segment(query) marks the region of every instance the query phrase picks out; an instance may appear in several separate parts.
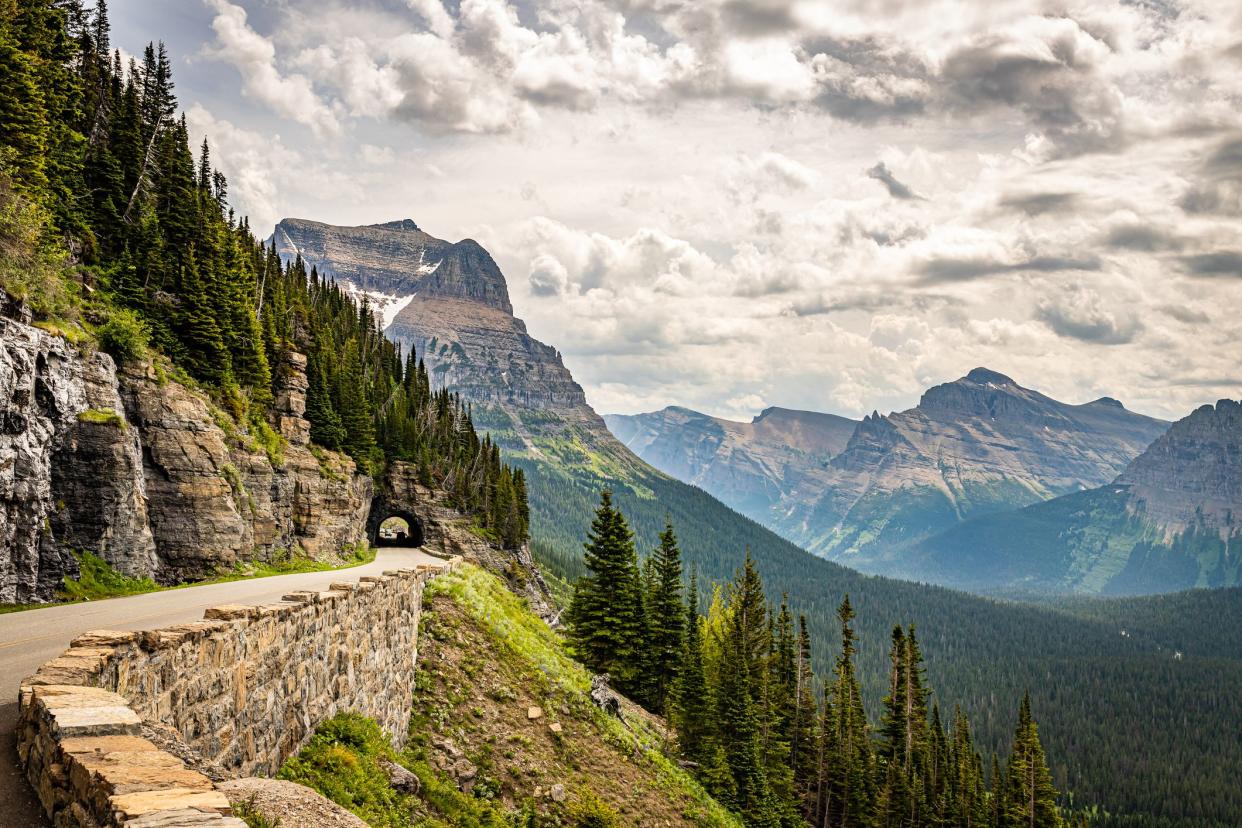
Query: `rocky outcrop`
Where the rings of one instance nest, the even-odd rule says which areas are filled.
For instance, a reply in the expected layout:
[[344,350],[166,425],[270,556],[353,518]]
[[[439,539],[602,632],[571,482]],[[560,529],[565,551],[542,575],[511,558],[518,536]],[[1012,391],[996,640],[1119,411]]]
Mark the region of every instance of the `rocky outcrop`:
[[240,562],[271,559],[293,553],[330,560],[344,549],[365,541],[364,526],[372,494],[371,479],[356,473],[354,463],[346,456],[309,449],[309,426],[304,419],[305,358],[295,353],[277,370],[284,379],[278,394],[277,418],[283,442],[270,451],[234,424],[229,415],[215,408],[205,397],[177,383],[164,380],[154,366],[146,365],[123,372],[121,387],[127,416],[141,435],[150,522],[161,562],[155,576],[164,581],[192,579]]
[[83,354],[61,338],[16,320],[0,318],[0,501],[0,602],[31,601],[47,596],[66,574],[76,574],[76,561],[68,550],[89,548],[128,574],[148,574],[155,565],[154,544],[146,522],[138,433],[130,428],[120,405],[113,361],[102,353]]
[[278,381],[273,432],[262,438],[213,406],[206,396],[168,378],[164,369],[148,362],[118,371],[108,355],[81,350],[64,340],[17,320],[0,318],[0,544],[0,603],[47,600],[65,577],[77,575],[77,552],[92,552],[129,577],[145,576],[166,583],[203,577],[222,567],[296,553],[329,560],[366,539],[366,523],[374,486],[346,456],[311,448],[305,412],[305,357],[292,352],[277,368]]
[[1139,513],[1169,536],[1191,529],[1212,531],[1226,538],[1242,532],[1242,402],[1224,399],[1213,405],[1204,405],[1176,423],[1118,476],[1116,483],[1129,487],[1132,510]]
[[226,795],[234,808],[245,807],[247,811],[263,815],[270,825],[306,826],[306,828],[368,828],[367,824],[349,811],[305,786],[285,780],[252,777],[222,782],[216,788]]
[[759,521],[771,519],[770,511],[789,495],[808,471],[820,467],[845,448],[858,422],[835,415],[770,407],[748,423],[716,418],[682,407],[669,407],[657,412],[635,415],[605,415],[605,420],[611,432],[639,457],[672,477],[703,488],[733,508]]
[[423,360],[435,385],[456,391],[474,405],[475,424],[490,431],[509,449],[537,454],[536,438],[549,435],[582,434],[590,442],[615,444],[601,419],[587,404],[583,390],[565,367],[556,349],[534,339],[513,312],[503,275],[488,253],[471,239],[453,244],[425,234],[410,220],[363,227],[337,227],[299,219],[287,219],[278,224],[272,243],[285,262],[298,258],[347,287],[355,296],[366,297],[384,318],[387,335]]

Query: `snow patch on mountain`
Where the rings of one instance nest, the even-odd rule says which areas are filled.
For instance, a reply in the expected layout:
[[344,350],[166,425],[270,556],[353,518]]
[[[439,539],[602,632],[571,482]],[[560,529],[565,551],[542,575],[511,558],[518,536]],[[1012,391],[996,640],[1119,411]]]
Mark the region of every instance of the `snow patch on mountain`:
[[388,294],[378,291],[362,290],[351,282],[341,282],[345,287],[348,294],[354,301],[360,305],[364,299],[368,301],[372,309],[381,322],[381,327],[385,330],[390,326],[397,316],[413,299],[416,293],[403,296]]

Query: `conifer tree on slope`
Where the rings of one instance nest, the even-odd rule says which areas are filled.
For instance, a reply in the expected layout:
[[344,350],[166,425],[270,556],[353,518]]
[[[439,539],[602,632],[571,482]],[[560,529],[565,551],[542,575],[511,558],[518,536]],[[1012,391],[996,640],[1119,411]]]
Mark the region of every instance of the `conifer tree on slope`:
[[1062,823],[1055,802],[1056,794],[1035,723],[1031,714],[1029,692],[1022,699],[1013,748],[1005,772],[1006,777],[1002,809],[1003,828],[1060,828]]
[[686,617],[683,609],[681,553],[671,523],[666,523],[665,529],[660,535],[660,544],[651,557],[652,576],[646,603],[648,633],[647,658],[652,694],[652,711],[661,715],[667,710],[669,697],[676,684],[683,656],[683,640],[686,627]]
[[799,630],[794,656],[794,678],[793,706],[789,727],[790,765],[793,776],[794,796],[800,805],[804,818],[810,819],[814,806],[815,784],[817,773],[817,746],[818,740],[817,711],[814,687],[814,677],[811,666],[811,642],[806,616],[802,614],[799,618]]
[[567,615],[571,641],[579,658],[593,671],[608,673],[617,687],[624,692],[631,693],[639,679],[635,667],[640,656],[642,625],[640,578],[632,534],[622,513],[613,506],[611,492],[604,490],[585,545],[584,565],[589,573],[578,580]]
[[927,692],[923,683],[921,656],[913,626],[907,633],[898,625],[892,633],[889,695],[885,697],[878,759],[881,763],[877,809],[879,825],[920,824],[924,812],[929,806],[928,790],[931,760],[928,755],[929,729],[927,718]]
[[836,664],[835,678],[831,686],[833,719],[827,771],[830,797],[825,824],[845,828],[868,825],[872,810],[873,796],[870,735],[854,661],[856,650],[852,621],[855,615],[847,594],[838,610],[842,636],[842,648]]
[[787,596],[783,596],[779,609],[774,617],[770,614],[769,634],[770,646],[768,665],[766,695],[764,753],[765,766],[775,806],[784,825],[795,826],[800,824],[800,804],[794,790],[794,777],[791,761],[791,743],[797,682],[794,627]]
[[684,610],[686,634],[682,662],[676,682],[676,704],[674,715],[681,753],[690,762],[702,769],[709,761],[709,740],[711,736],[711,716],[707,682],[704,668],[702,640],[702,622],[697,608],[698,596],[697,570],[693,570]]
[[777,803],[772,798],[764,765],[761,729],[763,725],[760,701],[769,645],[766,602],[758,575],[749,554],[733,585],[722,651],[721,685],[719,695],[719,720],[726,759],[734,784],[730,803],[750,828],[775,828],[780,825]]

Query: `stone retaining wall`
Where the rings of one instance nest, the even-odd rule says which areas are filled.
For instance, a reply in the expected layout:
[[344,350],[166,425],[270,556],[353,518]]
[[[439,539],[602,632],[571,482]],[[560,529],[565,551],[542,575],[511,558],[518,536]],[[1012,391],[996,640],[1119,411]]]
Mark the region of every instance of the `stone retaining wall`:
[[144,723],[174,729],[181,743],[206,765],[236,776],[271,775],[306,743],[317,724],[341,711],[356,711],[377,720],[399,745],[406,738],[414,683],[417,636],[423,586],[438,569],[421,567],[333,585],[329,592],[293,592],[278,603],[259,607],[229,605],[209,609],[203,621],[147,632],[93,631],[73,640],[71,648],[22,683],[18,732],[19,759],[55,827],[179,828],[183,826],[243,827],[244,823],[232,816],[227,800],[208,777],[142,736]]

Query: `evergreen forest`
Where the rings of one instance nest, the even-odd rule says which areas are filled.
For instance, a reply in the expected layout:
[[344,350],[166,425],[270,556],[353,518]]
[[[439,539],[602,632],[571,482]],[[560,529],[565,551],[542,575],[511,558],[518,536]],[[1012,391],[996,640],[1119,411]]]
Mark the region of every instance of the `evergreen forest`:
[[274,387],[287,351],[308,355],[307,416],[316,445],[348,454],[365,473],[380,474],[393,459],[415,463],[422,482],[444,488],[457,508],[476,517],[480,530],[512,549],[526,541],[528,525],[524,475],[501,462],[499,448],[475,432],[468,408],[452,393],[432,390],[424,365],[385,338],[373,310],[296,260],[287,267],[228,206],[228,179],[213,167],[208,139],[193,149],[184,114],[179,114],[169,55],[162,44],[149,44],[140,60],[125,61],[111,45],[106,1],[87,9],[80,0],[5,0],[0,3],[0,288],[28,305],[38,325],[88,347],[101,347],[122,364],[160,355],[177,368],[174,377],[201,388],[278,459],[281,439],[270,426]]
[[699,613],[697,574],[684,588],[681,557],[672,525],[665,527],[658,546],[641,566],[627,520],[604,491],[585,545],[585,574],[577,580],[566,618],[575,652],[591,670],[607,673],[620,689],[673,722],[681,756],[712,795],[742,816],[746,825],[779,828],[806,826],[971,826],[1051,828],[1063,823],[1028,694],[1022,698],[1009,755],[1002,762],[994,752],[987,762],[976,747],[967,716],[956,706],[944,717],[932,696],[914,626],[892,628],[887,683],[876,728],[868,718],[856,665],[855,611],[847,594],[836,611],[841,647],[830,674],[821,680],[812,669],[812,644],[805,614],[795,621],[787,601],[772,607],[749,555],[730,583],[715,590],[706,616]]

